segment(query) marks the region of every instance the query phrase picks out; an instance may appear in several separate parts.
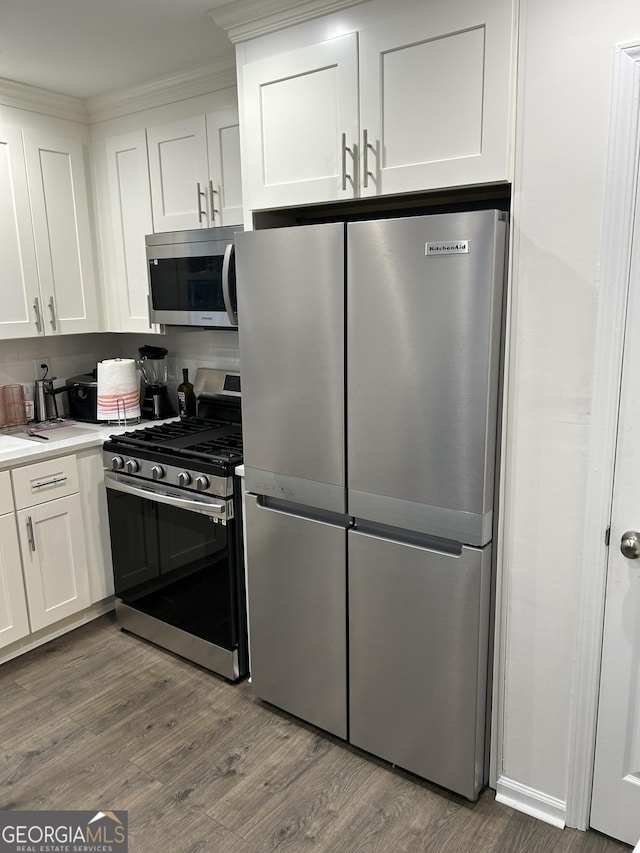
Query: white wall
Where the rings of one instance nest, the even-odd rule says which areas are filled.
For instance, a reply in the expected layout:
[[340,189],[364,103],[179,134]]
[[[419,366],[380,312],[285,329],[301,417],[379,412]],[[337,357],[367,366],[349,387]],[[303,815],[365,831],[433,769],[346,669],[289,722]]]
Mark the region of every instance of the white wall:
[[[165,335],[142,335],[110,333],[60,336],[0,341],[0,386],[17,383],[33,386],[34,379],[42,377],[41,362],[49,365],[49,377],[57,376],[56,388],[62,385],[71,377],[92,371],[100,360],[117,357],[137,358],[139,346],[152,345],[166,347],[169,353],[168,358],[174,377],[168,384],[174,404],[177,408],[176,386],[182,379],[182,369],[186,367],[193,382],[197,367],[212,367],[225,370],[239,370],[238,333],[233,330],[218,331],[195,329],[182,331],[171,330]],[[59,411],[66,410],[66,393],[57,397]]]
[[522,80],[513,217],[514,247],[512,292],[513,304],[507,414],[506,493],[504,503],[503,567],[507,600],[506,671],[504,688],[503,777],[564,802],[567,796],[568,740],[581,568],[587,445],[589,438],[591,384],[614,48],[616,43],[640,37],[637,0],[523,0]]

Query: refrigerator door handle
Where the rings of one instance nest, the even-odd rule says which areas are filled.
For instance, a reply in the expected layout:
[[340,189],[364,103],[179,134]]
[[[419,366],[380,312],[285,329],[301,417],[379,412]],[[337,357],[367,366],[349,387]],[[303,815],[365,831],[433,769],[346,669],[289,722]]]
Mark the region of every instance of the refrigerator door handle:
[[464,544],[460,542],[431,535],[398,528],[378,523],[368,522],[363,522],[356,518],[353,522],[353,531],[367,536],[414,547],[455,558],[462,556]]
[[264,495],[256,495],[246,494],[247,499],[253,498],[258,508],[283,515],[295,516],[348,529],[352,526],[353,519],[344,514],[283,500]]
[[230,322],[232,326],[238,326],[238,317],[232,306],[230,292],[230,280],[229,282],[231,259],[234,252],[234,244],[231,243],[226,246],[224,256],[222,270],[222,285],[224,305]]

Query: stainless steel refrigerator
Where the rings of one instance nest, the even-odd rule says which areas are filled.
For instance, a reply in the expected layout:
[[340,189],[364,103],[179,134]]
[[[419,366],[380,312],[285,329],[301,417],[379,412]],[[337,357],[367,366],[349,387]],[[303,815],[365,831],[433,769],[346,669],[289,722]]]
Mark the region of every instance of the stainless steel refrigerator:
[[259,697],[383,759],[474,800],[487,780],[486,735],[492,577],[491,556],[506,218],[499,210],[278,228],[237,234],[238,306],[242,379],[250,647],[253,688]]

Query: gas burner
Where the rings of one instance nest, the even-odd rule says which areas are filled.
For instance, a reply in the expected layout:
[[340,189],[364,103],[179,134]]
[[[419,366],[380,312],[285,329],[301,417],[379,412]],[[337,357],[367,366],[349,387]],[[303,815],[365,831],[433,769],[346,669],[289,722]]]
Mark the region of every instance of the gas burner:
[[226,495],[231,487],[226,481],[236,466],[243,462],[241,424],[225,418],[195,416],[163,424],[157,424],[111,436],[104,446],[104,456],[106,467],[135,478],[158,481],[169,486],[183,488],[189,491],[198,490],[212,493],[217,490]]

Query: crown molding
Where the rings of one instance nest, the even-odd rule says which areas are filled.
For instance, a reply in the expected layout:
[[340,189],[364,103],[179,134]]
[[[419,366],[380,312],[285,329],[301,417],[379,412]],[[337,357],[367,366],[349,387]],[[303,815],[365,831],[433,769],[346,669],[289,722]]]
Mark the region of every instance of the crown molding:
[[134,86],[110,92],[90,98],[85,102],[89,121],[93,123],[111,119],[209,93],[236,86],[236,71],[234,57]]
[[85,102],[80,99],[4,78],[0,78],[0,105],[17,108],[86,124],[88,120],[88,116]]
[[212,10],[209,14],[217,25],[225,31],[233,44],[244,41],[343,9],[358,5],[366,0],[250,0],[249,0],[235,0]]

